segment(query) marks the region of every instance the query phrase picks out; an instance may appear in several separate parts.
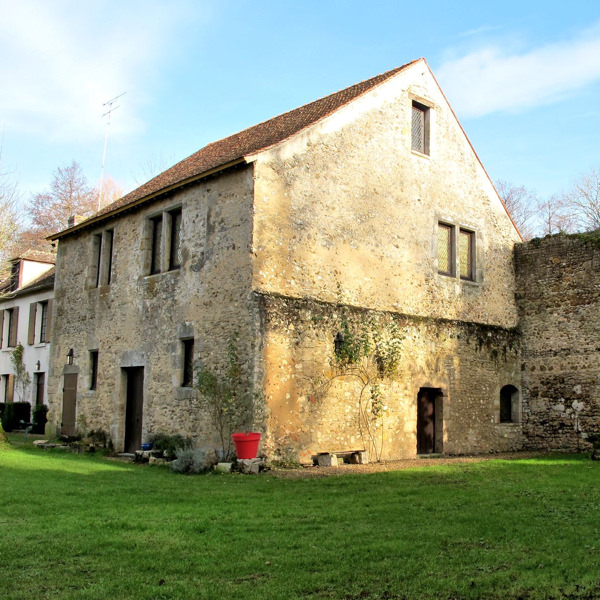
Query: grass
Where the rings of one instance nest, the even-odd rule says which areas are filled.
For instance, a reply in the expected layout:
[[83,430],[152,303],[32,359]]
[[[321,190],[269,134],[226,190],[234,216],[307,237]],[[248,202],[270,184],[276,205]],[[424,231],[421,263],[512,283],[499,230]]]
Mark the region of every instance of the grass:
[[230,598],[257,599],[309,599],[600,598],[600,514],[600,464],[581,456],[505,461],[501,460],[373,474],[295,480],[233,475],[179,476],[166,469],[123,464],[96,457],[32,450],[23,448],[0,452],[0,588],[3,600],[78,599],[145,600]]

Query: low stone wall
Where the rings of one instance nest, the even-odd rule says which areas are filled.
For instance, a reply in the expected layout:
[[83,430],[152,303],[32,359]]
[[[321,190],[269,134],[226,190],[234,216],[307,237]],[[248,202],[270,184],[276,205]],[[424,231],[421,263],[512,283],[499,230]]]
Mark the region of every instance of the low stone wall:
[[[448,454],[460,454],[515,450],[522,447],[520,422],[500,423],[500,389],[507,384],[521,388],[519,335],[515,330],[464,322],[413,317],[312,301],[266,295],[260,297],[264,331],[265,393],[270,415],[265,448],[271,456],[295,454],[303,463],[318,453],[366,449],[372,459],[413,458],[417,453],[417,396],[422,388],[439,390],[442,398],[436,406],[436,451]],[[358,335],[368,331],[380,331],[384,337],[394,330],[399,340],[399,362],[393,374],[374,378],[365,386],[365,370],[374,375],[376,366],[362,362],[344,371],[334,357],[334,339],[344,324]],[[368,406],[372,383],[377,385],[381,401],[381,414],[373,421],[371,433],[361,418],[361,407]]]
[[523,426],[527,447],[534,449],[549,449],[572,450],[587,448],[584,438],[587,433],[600,432],[600,364],[598,360],[600,348],[600,247],[598,238],[591,235],[556,235],[516,246],[515,261],[517,277],[517,296],[523,340]]

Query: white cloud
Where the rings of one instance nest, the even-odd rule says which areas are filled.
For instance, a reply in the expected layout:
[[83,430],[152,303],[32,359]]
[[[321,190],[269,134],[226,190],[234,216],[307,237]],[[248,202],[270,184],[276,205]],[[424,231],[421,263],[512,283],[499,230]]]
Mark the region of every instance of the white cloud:
[[445,61],[436,71],[436,76],[454,108],[461,117],[476,117],[499,111],[518,111],[568,98],[590,84],[600,81],[600,23],[569,41],[550,44],[519,53],[511,51],[498,45],[489,45],[473,51],[459,58]]
[[153,83],[153,65],[162,60],[176,32],[176,24],[185,18],[186,8],[183,3],[163,3],[150,0],[115,3],[56,0],[52,2],[25,0],[0,0],[0,120],[8,132],[29,133],[49,141],[85,143],[102,137],[104,129],[102,104],[123,92],[127,92],[112,120],[111,129],[127,135],[143,130],[144,124],[139,116],[139,108],[147,99],[148,89]]

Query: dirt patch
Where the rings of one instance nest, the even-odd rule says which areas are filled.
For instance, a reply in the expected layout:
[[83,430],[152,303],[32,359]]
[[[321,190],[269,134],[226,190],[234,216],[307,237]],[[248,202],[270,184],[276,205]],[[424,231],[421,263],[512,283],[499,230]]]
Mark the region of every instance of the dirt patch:
[[508,460],[523,459],[548,456],[548,453],[540,452],[513,452],[468,456],[459,456],[435,458],[417,458],[356,465],[352,464],[346,464],[335,467],[324,467],[314,466],[292,469],[272,470],[268,472],[271,476],[279,478],[299,479],[338,476],[352,474],[365,474],[389,471],[396,471],[417,468],[427,468],[432,466],[466,464],[494,460]]

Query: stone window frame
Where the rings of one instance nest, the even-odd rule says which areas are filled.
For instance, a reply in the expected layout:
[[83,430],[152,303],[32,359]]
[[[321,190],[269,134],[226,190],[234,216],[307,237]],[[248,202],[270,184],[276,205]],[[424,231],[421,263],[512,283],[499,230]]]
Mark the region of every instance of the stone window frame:
[[[415,154],[422,157],[430,157],[431,153],[431,135],[432,125],[431,127],[432,116],[435,106],[432,102],[413,94],[409,94],[410,106],[411,151]],[[420,129],[423,135],[419,135],[418,129]]]
[[89,289],[105,287],[110,285],[112,280],[113,257],[114,247],[114,229],[111,228],[91,234],[91,246],[88,285]]
[[[471,226],[458,223],[446,218],[438,218],[436,222],[435,231],[435,261],[438,275],[446,278],[457,279],[465,283],[479,283],[481,278],[479,254],[479,235],[477,229]],[[442,228],[449,231],[449,241],[450,247],[448,253],[450,256],[450,268],[446,270],[440,268],[440,231]],[[468,273],[464,271],[464,250],[461,253],[461,242],[467,235],[469,236],[468,249]]]
[[146,277],[179,270],[182,265],[181,251],[183,234],[183,212],[181,203],[150,214],[145,218],[144,230],[144,239],[147,243],[143,269]]
[[180,339],[182,351],[181,388],[192,388],[194,384],[194,337],[188,337]]
[[503,425],[509,425],[521,423],[520,414],[520,392],[518,388],[511,384],[505,384],[500,390],[498,394],[498,422]]
[[99,357],[99,353],[98,349],[90,349],[89,352],[89,366],[90,380],[89,391],[96,391],[98,386],[98,375]]

